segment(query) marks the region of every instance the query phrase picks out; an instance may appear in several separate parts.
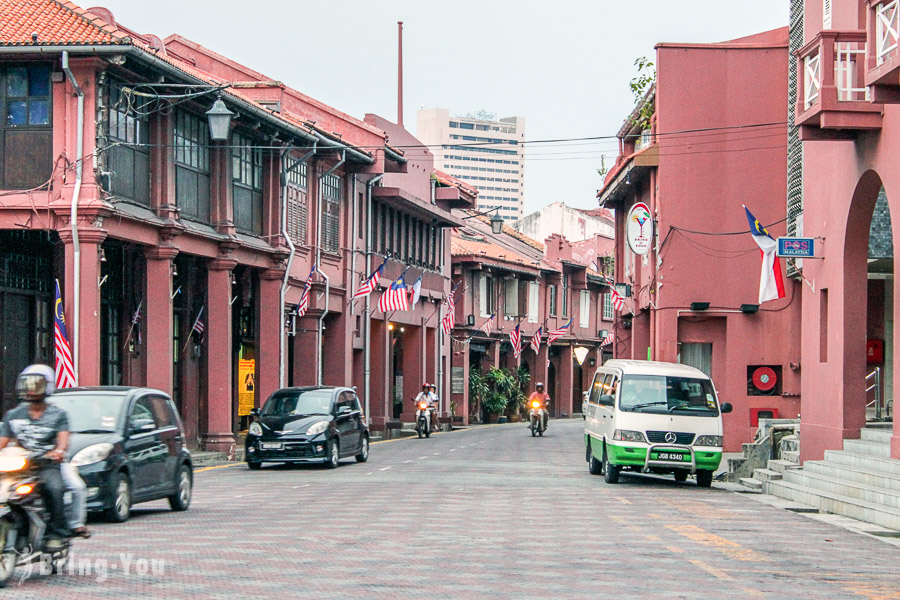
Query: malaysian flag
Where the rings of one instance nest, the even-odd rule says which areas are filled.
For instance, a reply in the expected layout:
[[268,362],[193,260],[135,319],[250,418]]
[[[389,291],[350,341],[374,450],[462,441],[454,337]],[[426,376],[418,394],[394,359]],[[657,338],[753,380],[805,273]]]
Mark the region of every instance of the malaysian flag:
[[62,389],[77,386],[77,380],[67,335],[63,305],[58,280],[56,280],[55,322],[55,363],[56,389]]
[[313,276],[316,271],[316,265],[314,264],[310,272],[300,299],[296,306],[295,311],[298,317],[303,317],[309,309],[309,299]]
[[494,325],[494,320],[495,316],[493,313],[482,325],[479,330],[486,335],[490,335],[493,329]]
[[606,337],[601,341],[601,346],[605,346],[613,343],[614,341],[614,334],[611,330]]
[[543,327],[540,326],[531,339],[530,345],[533,350],[536,354],[538,353],[542,342]]
[[510,341],[512,345],[515,357],[518,358],[521,353],[521,336],[520,327],[518,324],[510,334]]
[[548,333],[548,340],[547,342],[548,346],[554,342],[557,339],[563,336],[568,335],[572,320],[571,321],[571,317],[566,323],[557,329],[553,330]]
[[386,291],[385,289],[379,301],[379,309],[384,313],[392,311],[404,311],[409,310],[409,299],[408,290],[403,278],[403,273]]
[[445,335],[449,335],[454,325],[455,309],[455,301],[454,297],[458,283],[450,293],[445,302],[446,312],[441,321],[442,329]]
[[358,289],[351,299],[351,302],[358,298],[364,297],[371,293],[377,286],[377,285],[389,257],[385,256],[383,262],[368,278]]

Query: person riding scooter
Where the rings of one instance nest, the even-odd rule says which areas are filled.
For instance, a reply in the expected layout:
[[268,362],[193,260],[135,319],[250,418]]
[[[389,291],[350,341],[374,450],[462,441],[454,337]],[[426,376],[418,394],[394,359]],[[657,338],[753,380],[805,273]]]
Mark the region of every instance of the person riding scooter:
[[422,385],[422,391],[418,394],[414,400],[416,407],[419,407],[421,402],[427,404],[427,426],[429,430],[433,428],[434,422],[434,408],[435,398],[431,391],[431,385],[427,382]]
[[531,406],[534,401],[540,402],[543,408],[543,427],[545,431],[547,428],[549,417],[549,407],[550,399],[549,395],[544,392],[544,384],[541,382],[537,382],[535,386],[535,391],[529,396],[527,405]]
[[45,365],[31,365],[23,370],[16,382],[17,398],[25,401],[7,412],[0,425],[0,450],[14,440],[24,449],[32,453],[32,459],[39,458],[48,459],[48,463],[39,469],[39,476],[42,483],[41,489],[51,517],[48,526],[50,536],[46,549],[51,550],[63,547],[64,541],[74,535],[66,521],[64,494],[66,487],[62,477],[60,465],[64,459],[69,440],[68,414],[62,409],[47,403],[45,398],[55,391],[55,374],[53,369]]
[[432,403],[431,407],[432,415],[432,428],[436,430],[440,428],[438,416],[438,409],[440,402],[436,392],[437,389],[434,383],[429,384],[430,390],[430,394],[432,398]]

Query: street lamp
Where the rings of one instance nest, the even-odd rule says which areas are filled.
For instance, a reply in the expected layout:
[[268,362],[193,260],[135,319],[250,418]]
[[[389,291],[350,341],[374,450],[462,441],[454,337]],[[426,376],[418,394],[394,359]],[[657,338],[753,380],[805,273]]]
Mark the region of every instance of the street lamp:
[[227,141],[229,133],[231,121],[234,113],[227,108],[220,95],[216,100],[211,109],[205,113],[208,119],[210,134],[210,139],[214,141]]
[[478,212],[462,218],[465,220],[479,216],[486,216],[491,213],[494,213],[490,220],[491,228],[493,235],[499,235],[502,231],[504,220],[496,211],[499,211],[500,207],[496,207],[483,212]]
[[589,352],[588,348],[581,346],[579,346],[574,349],[574,353],[579,365],[582,365]]

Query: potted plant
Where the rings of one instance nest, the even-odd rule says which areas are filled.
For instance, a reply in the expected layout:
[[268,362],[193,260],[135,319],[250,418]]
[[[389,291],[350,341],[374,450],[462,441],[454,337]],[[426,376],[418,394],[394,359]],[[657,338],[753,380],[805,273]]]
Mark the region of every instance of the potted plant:
[[491,389],[486,380],[486,378],[477,368],[470,368],[469,377],[470,418],[478,415],[482,412],[487,396],[491,393]]
[[493,366],[484,377],[484,381],[488,385],[490,392],[485,399],[483,406],[488,422],[495,423],[499,421],[500,415],[506,410],[510,396],[510,381],[509,372],[505,369],[501,369]]

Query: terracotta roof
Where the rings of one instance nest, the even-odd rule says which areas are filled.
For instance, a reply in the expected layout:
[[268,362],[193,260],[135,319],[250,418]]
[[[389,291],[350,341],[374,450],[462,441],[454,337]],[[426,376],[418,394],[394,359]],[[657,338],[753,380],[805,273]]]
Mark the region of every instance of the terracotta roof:
[[[97,15],[90,13],[70,2],[58,0],[0,0],[0,45],[8,46],[73,45],[101,45],[132,44],[131,38],[113,26],[100,19]],[[37,33],[38,38],[37,45],[32,41],[32,33]]]
[[446,186],[456,187],[474,197],[479,193],[477,189],[463,181],[456,178],[440,170],[436,169],[434,171],[434,175],[440,183]]
[[451,239],[451,257],[469,256],[479,259],[514,266],[524,267],[535,270],[540,270],[540,261],[535,261],[500,246],[492,242],[485,236],[469,236],[454,229]]
[[[502,226],[502,233],[510,236],[524,243],[541,252],[544,252],[545,248],[544,244],[534,239],[527,236],[513,228],[505,224]],[[483,215],[477,215],[478,211],[472,210],[474,211],[466,211],[472,216],[483,223],[490,224],[490,218]]]

